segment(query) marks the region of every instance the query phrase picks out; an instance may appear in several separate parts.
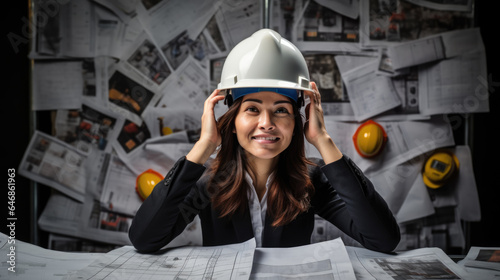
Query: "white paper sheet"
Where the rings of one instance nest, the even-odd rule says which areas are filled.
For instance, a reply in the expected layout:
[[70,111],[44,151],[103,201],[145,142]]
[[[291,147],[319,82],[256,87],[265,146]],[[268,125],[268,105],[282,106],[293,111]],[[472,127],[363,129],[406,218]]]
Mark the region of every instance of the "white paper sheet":
[[[429,8],[421,6],[422,1],[417,0],[415,1],[399,1],[390,3],[379,1],[378,2],[364,1],[360,1],[360,41],[363,49],[369,49],[392,46],[402,43],[423,38],[452,30],[463,30],[473,27],[473,12],[468,8],[461,11],[448,12],[453,14],[453,20],[444,20],[438,25],[428,23],[442,16],[444,12],[437,7]],[[446,4],[439,4],[433,3],[437,5],[448,5]],[[432,1],[425,1],[429,3]],[[464,3],[457,5],[460,6]]]
[[107,152],[112,152],[112,142],[117,141],[118,132],[123,125],[124,119],[99,105],[84,100],[80,110],[58,110],[54,122],[55,136],[59,139],[76,147],[78,150],[87,155],[94,150],[99,150]]
[[154,106],[161,97],[161,93],[157,84],[153,81],[138,71],[131,65],[123,61],[109,64],[107,71],[102,71],[102,80],[104,84],[103,89],[106,93],[103,101],[105,105],[106,103],[109,110],[141,126],[143,120],[141,117],[145,110],[150,106]]
[[398,252],[395,254],[389,254],[379,253],[362,248],[352,247],[346,247],[355,272],[357,279],[361,280],[370,279],[374,280],[385,279],[454,279],[458,280],[463,279],[477,279],[458,265],[439,248],[425,248],[408,251]]
[[250,279],[287,279],[291,278],[304,279],[356,279],[356,278],[345,247],[341,239],[336,239],[307,245],[288,248],[256,248],[254,258],[252,271]]
[[123,162],[137,175],[149,169],[153,169],[161,174],[166,174],[177,160],[182,156],[186,155],[191,149],[194,143],[190,143],[186,131],[180,131],[182,132],[174,133],[166,136],[158,137],[151,140],[155,141],[149,144],[147,140],[129,154],[120,153],[119,155]]
[[[102,188],[96,192],[96,199],[99,199],[101,208],[109,211],[131,216],[135,215],[142,202],[136,190],[136,183],[137,175],[129,168],[119,158],[114,155],[106,153],[102,153],[100,157],[97,156],[93,157],[93,164],[98,166],[102,163],[102,172],[94,172],[93,174],[103,175],[96,178],[96,185]],[[104,180],[102,182],[97,180]],[[87,189],[89,193],[89,187]]]
[[326,7],[343,15],[347,16],[351,18],[357,18],[359,15],[359,0],[350,1],[334,0],[336,1],[329,0],[331,1],[325,0],[314,0],[318,3]]
[[466,269],[473,268],[478,268],[491,270],[498,278],[500,275],[500,263],[499,259],[500,255],[500,247],[488,247],[472,246],[469,250],[465,258],[458,263]]
[[420,218],[426,217],[435,214],[435,210],[434,205],[430,197],[427,189],[421,177],[417,176],[413,182],[409,191],[403,201],[401,201],[401,206],[399,210],[395,215],[396,219],[399,223],[403,223],[416,220]]
[[459,56],[466,53],[475,52],[483,52],[485,51],[481,33],[479,28],[468,28],[468,29],[445,32],[438,35],[442,38],[443,43],[445,47],[446,58],[451,58],[455,56]]
[[460,161],[460,168],[458,177],[455,183],[456,190],[455,190],[457,202],[459,210],[460,218],[466,221],[480,221],[481,217],[481,213],[480,202],[472,162],[472,155],[469,147],[460,145],[455,147],[452,151]]
[[203,29],[206,24],[216,11],[221,1],[215,0],[195,0],[191,1],[177,0],[165,0],[161,1],[157,1],[153,3],[145,5],[138,5],[136,10],[138,18],[156,43],[163,48],[166,44],[184,31],[186,31],[190,37],[196,37]]
[[35,17],[39,19],[37,28],[33,28],[36,39],[32,40],[32,51],[29,57],[44,59],[44,58],[79,57],[91,57],[95,55],[96,40],[95,33],[96,28],[95,13],[95,6],[89,1],[79,0],[60,2],[44,1],[35,1]]
[[426,7],[433,9],[449,11],[472,11],[473,1],[474,0],[466,0],[458,2],[448,2],[444,3],[444,2],[440,3],[435,1],[421,0],[407,0],[407,1],[421,6]]
[[460,145],[456,147],[445,149],[456,155],[460,163],[457,179],[450,182],[449,191],[436,192],[432,202],[427,189],[423,181],[421,171],[427,157],[431,155],[432,150],[418,157],[370,177],[377,190],[384,198],[400,223],[406,222],[434,214],[434,207],[457,206],[459,218],[465,221],[476,221],[480,220],[481,215],[479,199],[473,171],[471,163],[472,162],[469,147]]
[[484,52],[473,52],[450,58],[428,66],[421,66],[419,72],[419,101],[421,113],[427,115],[472,113],[489,112],[489,99],[488,86],[484,84],[487,76],[486,67],[486,60]]
[[290,16],[284,20],[293,22],[286,25],[292,25],[291,36],[291,42],[297,46],[302,51],[338,52],[345,53],[357,53],[361,51],[360,44],[360,30],[359,25],[360,19],[358,15],[359,11],[359,1],[338,1],[311,0],[307,1],[295,1],[293,20],[290,20]]
[[226,47],[226,53],[239,43],[239,42],[248,37],[262,27],[262,1],[257,0],[237,1],[231,1],[223,0],[215,15],[216,20],[218,25]]
[[142,279],[146,277],[151,280],[164,279],[248,279],[252,268],[252,263],[255,247],[255,240],[251,239],[241,243],[222,246],[208,246],[202,247],[194,246],[173,248],[154,254],[140,254],[132,246],[126,246],[112,251],[102,256],[85,268],[79,271],[72,277],[67,279]]
[[86,155],[82,153],[74,147],[54,137],[36,130],[22,159],[18,170],[20,174],[30,179],[41,183],[51,187],[69,196],[78,201],[83,202],[85,194],[87,172],[85,168]]
[[137,6],[140,1],[141,0],[92,0],[95,2],[106,7],[111,10],[119,16],[121,20],[125,21],[131,17],[135,13]]
[[435,212],[434,207],[421,178],[421,170],[424,159],[416,159],[395,166],[385,171],[369,177],[378,193],[383,197],[394,215],[398,223],[402,223],[431,215]]
[[397,70],[403,68],[426,63],[438,60],[445,58],[445,49],[441,37],[434,37],[430,38],[426,38],[396,45],[388,48],[387,53],[391,60],[393,69]]
[[[109,211],[108,209],[102,208],[99,199],[93,198],[90,194],[86,196],[83,203],[78,202],[64,195],[57,193],[53,193],[50,197],[38,221],[39,226],[43,230],[68,236],[81,238],[110,244],[121,245],[131,245],[128,235],[128,231],[132,220],[131,216]],[[184,231],[166,246],[169,247],[187,245],[201,245],[201,229],[198,216],[194,221],[186,227]]]
[[[0,271],[0,278],[5,279],[28,279],[51,280],[66,279],[66,277],[85,267],[103,255],[102,253],[77,253],[63,252],[52,250],[48,250],[38,246],[22,241],[14,239],[8,239],[8,236],[0,232],[0,260],[2,264]],[[8,262],[12,260],[8,254],[12,254],[11,247],[14,247],[13,254],[14,252],[13,266]],[[7,269],[12,267],[12,271]]]
[[121,17],[116,14],[117,10],[110,10],[98,5],[94,5],[96,26],[95,31],[95,57],[103,56],[114,57],[118,57],[121,50],[125,45],[122,39],[125,31],[129,26],[125,23],[130,21],[130,17],[126,16]]
[[211,92],[210,90],[209,79],[204,70],[192,57],[188,57],[183,62],[166,82],[161,90],[162,98],[153,106],[164,108],[182,108],[188,110],[197,110],[202,111],[204,102]]
[[149,36],[147,32],[143,32],[129,45],[127,49],[123,49],[120,59],[130,65],[136,71],[148,80],[159,87],[164,83],[173,71],[171,67],[167,62],[162,52],[151,37]]
[[347,91],[354,114],[357,121],[362,121],[375,116],[389,110],[401,105],[401,101],[390,78],[376,73],[378,66],[377,60],[353,69],[344,73],[343,74],[342,78],[347,87]]
[[33,72],[33,93],[32,110],[76,109],[80,108],[82,103],[84,83],[83,70],[81,61],[68,61],[50,62],[38,61],[34,63]]
[[80,203],[61,194],[53,193],[49,199],[38,221],[39,226],[43,230],[64,235],[119,245],[129,245],[130,243],[127,232],[132,218],[122,215],[101,211],[99,201],[87,196],[84,202]]

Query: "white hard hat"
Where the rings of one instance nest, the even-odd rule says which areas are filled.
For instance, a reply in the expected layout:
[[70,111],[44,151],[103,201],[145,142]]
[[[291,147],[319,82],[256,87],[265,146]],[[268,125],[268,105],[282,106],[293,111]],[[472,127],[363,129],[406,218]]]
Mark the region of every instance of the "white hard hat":
[[[283,38],[276,32],[270,29],[261,29],[239,43],[233,48],[225,60],[221,75],[221,80],[218,86],[218,90],[232,90],[234,100],[248,93],[265,90],[274,91],[290,97],[297,101],[297,97],[290,96],[289,92],[295,92],[304,90],[311,91],[309,80],[309,71],[305,60],[300,50],[289,41]],[[236,91],[240,94],[235,95]]]

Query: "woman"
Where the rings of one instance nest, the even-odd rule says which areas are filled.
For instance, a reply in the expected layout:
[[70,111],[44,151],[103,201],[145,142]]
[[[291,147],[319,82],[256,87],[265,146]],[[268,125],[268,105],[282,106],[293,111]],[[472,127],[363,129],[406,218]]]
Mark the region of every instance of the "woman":
[[[163,182],[159,183],[137,212],[130,229],[129,234],[132,243],[140,252],[153,252],[163,247],[180,234],[196,215],[200,217],[204,245],[219,245],[243,242],[255,236],[257,247],[287,247],[309,244],[314,225],[314,215],[318,214],[369,249],[385,252],[393,251],[400,239],[399,228],[390,210],[369,181],[349,158],[341,153],[326,130],[322,111],[320,94],[315,83],[311,81],[303,91],[288,88],[248,87],[231,89],[229,109],[219,120],[215,119],[214,106],[226,98],[217,88],[205,101],[200,138],[187,155],[179,160],[169,172]],[[305,159],[304,138],[316,148],[322,156],[322,160]],[[305,124],[300,113],[303,94],[310,100],[305,109]],[[267,56],[272,42],[260,38],[258,46],[267,45],[264,52]],[[273,40],[283,40],[270,31]],[[217,151],[215,159],[211,163],[210,156]],[[254,83],[267,83],[254,78]],[[244,76],[240,73],[237,80],[242,81]],[[268,68],[277,63],[269,62]]]

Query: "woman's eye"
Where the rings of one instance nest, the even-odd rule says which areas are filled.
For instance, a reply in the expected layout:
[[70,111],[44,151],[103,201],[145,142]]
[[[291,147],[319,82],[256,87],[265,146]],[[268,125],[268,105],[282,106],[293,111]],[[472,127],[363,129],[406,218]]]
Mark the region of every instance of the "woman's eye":
[[246,111],[251,112],[258,112],[257,108],[253,107],[248,107],[244,110]]
[[282,107],[278,109],[277,108],[276,113],[281,114],[288,114],[289,112],[289,110],[283,107]]

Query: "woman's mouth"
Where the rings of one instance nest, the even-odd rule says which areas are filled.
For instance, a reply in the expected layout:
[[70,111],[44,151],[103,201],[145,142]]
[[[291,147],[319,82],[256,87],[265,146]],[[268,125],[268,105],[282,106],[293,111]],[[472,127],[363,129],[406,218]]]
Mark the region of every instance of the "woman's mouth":
[[250,138],[253,140],[255,140],[262,143],[272,143],[277,141],[281,138],[278,137],[268,136],[254,136]]

